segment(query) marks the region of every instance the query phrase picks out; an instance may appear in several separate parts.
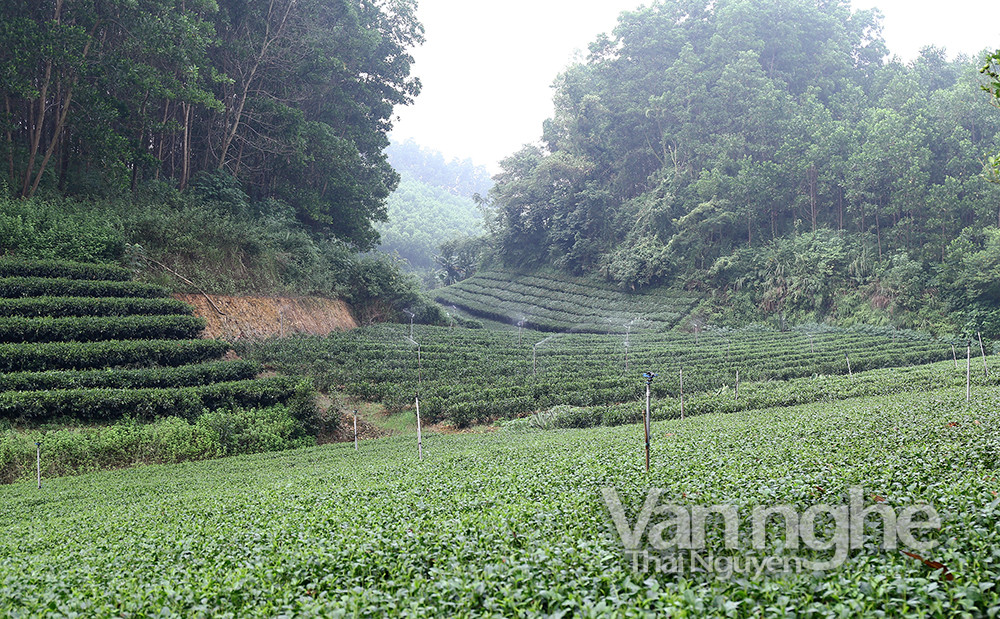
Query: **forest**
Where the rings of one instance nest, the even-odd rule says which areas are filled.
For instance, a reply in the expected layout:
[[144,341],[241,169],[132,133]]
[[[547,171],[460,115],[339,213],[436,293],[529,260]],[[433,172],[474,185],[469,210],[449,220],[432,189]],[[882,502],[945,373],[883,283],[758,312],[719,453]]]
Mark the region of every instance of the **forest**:
[[933,329],[949,323],[1000,330],[1000,230],[1000,185],[995,183],[1000,143],[1000,114],[996,108],[998,55],[949,59],[944,49],[928,45],[912,63],[890,56],[881,35],[881,15],[875,10],[852,11],[848,3],[799,0],[779,2],[668,0],[622,14],[614,31],[591,42],[586,60],[569,66],[555,81],[554,114],[545,124],[540,144],[527,146],[504,160],[491,195],[493,259],[511,269],[554,267],[573,273],[597,275],[627,290],[666,284],[714,292],[742,316],[788,315],[812,320],[858,312],[837,299],[864,299],[902,326]]
[[379,242],[371,222],[386,219],[386,199],[400,179],[385,157],[394,106],[408,104],[419,93],[420,81],[410,74],[410,49],[424,40],[412,1],[386,2],[375,0],[151,0],[80,2],[61,0],[9,0],[0,7],[0,130],[2,134],[5,184],[16,196],[29,197],[45,190],[76,196],[135,193],[149,183],[164,182],[183,191],[200,177],[231,176],[254,202],[277,202],[312,232],[341,240],[363,251]]

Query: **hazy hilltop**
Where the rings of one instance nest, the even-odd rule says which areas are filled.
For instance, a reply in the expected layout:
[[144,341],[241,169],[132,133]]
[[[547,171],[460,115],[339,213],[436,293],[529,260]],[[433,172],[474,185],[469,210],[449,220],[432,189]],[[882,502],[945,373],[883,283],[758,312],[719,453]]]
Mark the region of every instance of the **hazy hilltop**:
[[498,226],[492,239],[500,264],[517,270],[553,266],[574,274],[593,274],[627,290],[655,284],[714,291],[739,320],[781,315],[818,319],[847,317],[929,328],[973,325],[1000,328],[999,296],[989,282],[1000,278],[1000,187],[984,180],[984,156],[1000,151],[1000,116],[981,87],[982,58],[948,60],[944,50],[928,46],[912,64],[888,58],[876,11],[853,11],[842,3],[721,1],[667,1],[622,14],[614,31],[593,41],[586,60],[569,66],[555,81],[554,116],[545,123],[540,146],[528,146],[504,160],[490,198]]
[[481,212],[473,197],[487,195],[493,183],[486,168],[474,164],[470,159],[446,161],[442,153],[417,145],[412,139],[401,143],[393,142],[387,150],[389,161],[401,176],[400,185],[388,199],[388,220],[377,227],[382,239],[381,251],[398,255],[407,261],[411,268],[426,275],[425,281],[432,284],[437,280],[429,274],[442,266],[442,244],[461,242],[484,233]]

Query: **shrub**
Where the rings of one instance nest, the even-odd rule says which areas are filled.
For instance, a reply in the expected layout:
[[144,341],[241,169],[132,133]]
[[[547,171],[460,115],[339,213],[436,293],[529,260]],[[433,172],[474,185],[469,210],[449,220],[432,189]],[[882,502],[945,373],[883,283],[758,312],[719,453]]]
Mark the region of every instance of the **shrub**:
[[229,344],[220,341],[199,339],[195,340],[156,340],[88,342],[61,342],[18,344],[0,344],[0,372],[40,371],[66,369],[76,370],[109,367],[177,366],[218,359],[229,350]]
[[83,280],[129,281],[133,277],[129,270],[119,266],[110,264],[84,263],[59,260],[37,260],[15,257],[0,257],[0,278],[19,277],[61,278]]
[[221,382],[248,380],[254,378],[260,370],[260,366],[254,362],[238,360],[191,364],[174,367],[161,367],[145,369],[113,370],[106,369],[70,371],[22,372],[0,374],[0,391],[34,391],[66,389],[113,388],[162,388],[195,386]]
[[64,297],[43,296],[8,299],[0,298],[0,316],[40,317],[109,316],[154,315],[191,315],[195,311],[192,306],[180,300],[169,298],[141,298],[97,297]]
[[25,318],[21,317],[0,318],[0,342],[13,343],[35,343],[72,341],[84,342],[115,340],[166,339],[189,339],[197,337],[205,328],[206,323],[203,318],[191,316],[116,316],[112,317]]
[[[217,383],[203,386],[160,389],[89,389],[11,392],[0,394],[0,418],[24,422],[37,423],[54,419],[67,418],[80,421],[114,421],[124,417],[134,417],[143,421],[172,415],[194,420],[205,409],[244,407],[264,407],[286,402],[304,393],[303,385],[286,376],[265,379]],[[315,423],[308,416],[308,409],[300,402],[294,412],[301,416],[300,423]],[[315,427],[311,424],[307,429],[314,433]]]
[[0,278],[0,298],[13,298],[43,296],[96,297],[138,297],[151,298],[168,296],[168,290],[162,287],[138,282],[78,280],[61,278],[25,277]]

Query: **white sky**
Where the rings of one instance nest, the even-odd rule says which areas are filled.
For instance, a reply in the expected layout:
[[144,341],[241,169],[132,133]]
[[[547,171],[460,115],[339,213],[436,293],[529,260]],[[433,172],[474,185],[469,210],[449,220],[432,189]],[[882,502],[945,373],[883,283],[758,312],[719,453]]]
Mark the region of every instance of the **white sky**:
[[[446,158],[468,158],[497,172],[497,161],[541,137],[542,122],[553,114],[551,85],[557,74],[573,61],[576,54],[586,55],[587,45],[600,33],[612,31],[619,13],[650,2],[634,0],[419,0],[418,16],[425,28],[426,43],[414,51],[414,71],[424,86],[414,105],[396,109],[399,117],[391,138],[401,141],[411,137],[419,144],[442,152]],[[924,45],[933,44],[947,49],[951,58],[961,52],[973,56],[985,48],[1000,48],[1000,23],[996,11],[996,0],[853,0],[854,9],[878,6],[884,15],[884,36],[891,53],[910,61]]]

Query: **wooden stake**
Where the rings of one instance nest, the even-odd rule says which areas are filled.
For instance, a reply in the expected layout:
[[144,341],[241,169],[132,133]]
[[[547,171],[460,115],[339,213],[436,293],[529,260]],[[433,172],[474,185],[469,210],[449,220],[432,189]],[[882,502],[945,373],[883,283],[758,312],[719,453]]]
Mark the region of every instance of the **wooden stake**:
[[967,403],[971,398],[971,343],[968,344],[967,351]]
[[847,362],[847,366],[849,371],[849,376],[853,378],[853,374],[850,363],[848,354],[845,350],[845,358]]
[[355,450],[358,451],[358,441],[357,420],[357,415],[358,411],[354,409],[354,442]]
[[979,341],[984,369],[984,374],[987,379],[989,375],[986,359],[984,347],[981,335],[981,332],[977,331],[977,336]]
[[683,381],[683,368],[680,368],[680,374],[679,372],[680,380],[680,393],[681,415],[681,419],[683,420],[685,416],[684,409],[684,404]]

